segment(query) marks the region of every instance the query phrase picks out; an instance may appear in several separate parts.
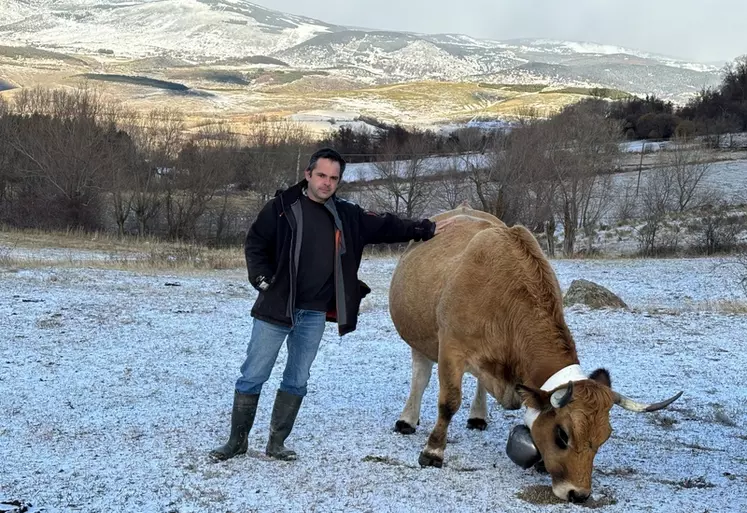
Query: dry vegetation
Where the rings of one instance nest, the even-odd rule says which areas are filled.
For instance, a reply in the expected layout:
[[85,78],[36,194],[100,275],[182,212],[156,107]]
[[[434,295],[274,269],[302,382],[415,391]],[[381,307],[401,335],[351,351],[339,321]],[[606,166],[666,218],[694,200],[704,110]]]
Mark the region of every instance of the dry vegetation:
[[[534,505],[554,505],[567,504],[567,502],[562,501],[553,494],[552,488],[548,486],[535,485],[524,488],[516,494],[518,498]],[[575,506],[577,507],[593,509],[597,509],[616,504],[617,500],[608,491],[604,490],[597,498],[593,497],[584,503]]]
[[[61,267],[87,267],[113,269],[154,270],[205,270],[242,269],[245,264],[243,250],[240,245],[221,248],[210,247],[194,242],[172,242],[149,236],[119,236],[108,233],[73,230],[62,232],[53,232],[33,230],[6,229],[0,232],[0,266],[8,268],[31,268],[52,266]],[[50,249],[61,250],[54,252],[44,251]]]
[[[293,70],[284,66],[238,62],[219,62],[212,64],[196,65],[164,57],[129,60],[102,54],[96,57],[76,56],[19,47],[0,47],[0,75],[21,87],[80,87],[90,80],[85,75],[93,73],[98,76],[145,77],[149,79],[180,82],[191,90],[187,94],[156,88],[145,84],[96,81],[97,86],[108,99],[122,102],[132,109],[140,112],[168,108],[191,113],[185,120],[188,127],[218,121],[232,126],[233,131],[244,133],[242,120],[248,116],[281,117],[309,110],[310,106],[317,110],[342,110],[391,121],[407,120],[417,124],[470,119],[477,115],[491,117],[514,117],[530,109],[541,115],[553,114],[564,107],[595,94],[593,90],[574,88],[555,90],[541,84],[523,85],[428,81],[381,85],[371,85],[352,79],[343,72]],[[9,99],[17,92],[7,91],[3,95]]]

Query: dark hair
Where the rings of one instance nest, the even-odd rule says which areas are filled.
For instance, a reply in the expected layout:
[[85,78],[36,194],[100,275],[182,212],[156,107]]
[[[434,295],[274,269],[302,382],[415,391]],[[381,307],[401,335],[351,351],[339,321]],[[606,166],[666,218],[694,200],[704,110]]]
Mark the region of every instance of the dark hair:
[[340,177],[341,179],[345,169],[346,163],[342,156],[338,152],[331,148],[321,148],[314,153],[310,158],[307,168],[308,171],[312,171],[315,169],[317,161],[321,158],[325,158],[338,163],[340,167]]

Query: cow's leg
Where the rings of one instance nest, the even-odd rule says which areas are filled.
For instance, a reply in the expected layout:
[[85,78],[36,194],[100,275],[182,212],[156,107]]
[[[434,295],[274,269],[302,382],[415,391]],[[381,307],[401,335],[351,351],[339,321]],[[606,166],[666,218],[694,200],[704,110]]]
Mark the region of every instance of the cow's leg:
[[486,389],[478,379],[478,382],[475,395],[472,403],[466,428],[480,430],[485,430],[487,427],[487,396]]
[[438,369],[439,381],[439,401],[438,420],[429,437],[426,445],[419,457],[420,466],[431,466],[442,467],[448,427],[453,416],[458,410],[461,404],[461,391],[462,381],[465,369],[465,361],[457,345],[445,338],[440,340]]
[[412,376],[410,393],[404,409],[399,419],[395,425],[395,431],[404,434],[411,434],[415,432],[415,427],[419,422],[423,394],[428,385],[431,378],[432,370],[434,363],[419,352],[413,348],[412,351]]

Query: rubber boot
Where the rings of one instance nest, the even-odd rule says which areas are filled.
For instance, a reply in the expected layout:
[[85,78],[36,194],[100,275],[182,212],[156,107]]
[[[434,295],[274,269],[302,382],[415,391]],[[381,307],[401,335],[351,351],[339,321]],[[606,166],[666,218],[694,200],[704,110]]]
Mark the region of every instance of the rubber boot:
[[290,434],[294,425],[303,397],[278,390],[272,413],[269,438],[266,450],[266,455],[273,458],[281,460],[294,460],[298,457],[295,452],[285,447],[284,442]]
[[235,390],[231,421],[231,429],[228,442],[222,446],[211,451],[209,456],[217,461],[223,461],[232,458],[237,455],[246,453],[248,444],[248,434],[252,427],[256,412],[260,395],[256,394],[249,395],[240,393]]

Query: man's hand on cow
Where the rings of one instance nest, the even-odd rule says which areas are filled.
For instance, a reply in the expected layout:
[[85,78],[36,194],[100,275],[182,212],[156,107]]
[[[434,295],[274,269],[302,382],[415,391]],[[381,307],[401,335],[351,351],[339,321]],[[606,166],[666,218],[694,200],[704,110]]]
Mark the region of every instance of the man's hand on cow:
[[437,235],[441,233],[454,223],[454,218],[447,218],[449,219],[440,220],[436,222],[436,226],[435,235]]

